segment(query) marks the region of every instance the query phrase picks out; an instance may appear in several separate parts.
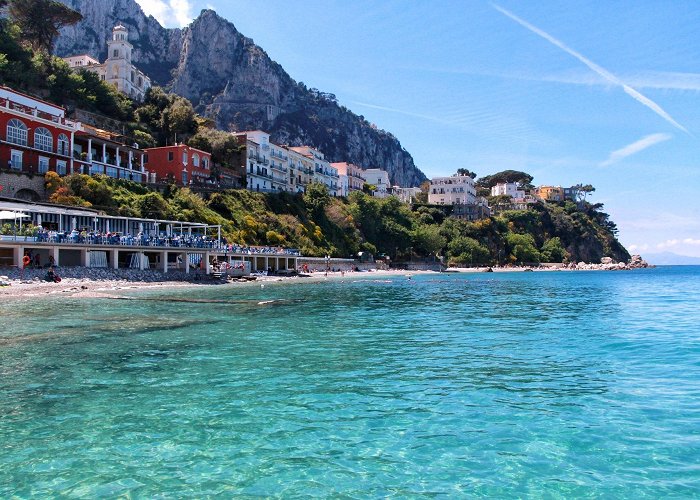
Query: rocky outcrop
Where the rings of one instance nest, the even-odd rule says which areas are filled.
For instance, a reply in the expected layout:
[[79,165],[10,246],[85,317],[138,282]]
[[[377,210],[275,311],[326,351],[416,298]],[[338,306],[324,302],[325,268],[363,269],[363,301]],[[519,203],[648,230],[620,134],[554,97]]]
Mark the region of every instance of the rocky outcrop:
[[338,103],[333,95],[308,88],[294,80],[251,39],[244,36],[229,22],[210,10],[203,10],[197,19],[184,29],[165,29],[152,17],[146,17],[134,0],[61,0],[85,16],[79,24],[63,29],[56,45],[56,53],[62,56],[86,52],[103,60],[106,56],[105,42],[111,35],[111,29],[119,21],[129,29],[131,41],[135,48],[133,62],[156,82],[191,100],[198,112],[214,120],[219,128],[226,130],[264,129],[270,132],[274,142],[292,145],[311,145],[322,151],[330,161],[348,161],[365,168],[382,168],[388,171],[393,184],[416,187],[426,176],[416,167],[411,156],[393,135],[376,127]]

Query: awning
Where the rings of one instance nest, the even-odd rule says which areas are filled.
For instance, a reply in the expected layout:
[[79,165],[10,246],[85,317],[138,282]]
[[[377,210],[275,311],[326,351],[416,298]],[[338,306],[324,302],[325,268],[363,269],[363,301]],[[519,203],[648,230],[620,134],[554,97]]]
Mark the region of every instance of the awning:
[[20,212],[16,212],[5,210],[0,210],[0,220],[12,220],[20,218],[28,218],[31,216],[30,215]]

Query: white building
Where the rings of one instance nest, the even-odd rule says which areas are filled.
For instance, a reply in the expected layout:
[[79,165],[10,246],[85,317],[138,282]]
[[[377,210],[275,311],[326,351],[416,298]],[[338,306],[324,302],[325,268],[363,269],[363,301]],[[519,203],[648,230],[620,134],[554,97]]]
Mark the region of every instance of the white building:
[[393,186],[391,189],[391,193],[405,203],[412,203],[415,196],[421,193],[421,189],[418,187],[407,187]]
[[133,48],[132,44],[128,42],[128,29],[120,24],[113,28],[112,39],[107,41],[108,51],[108,56],[104,63],[100,64],[97,60],[86,54],[79,55],[63,58],[72,69],[85,69],[97,73],[103,81],[113,84],[121,92],[138,101],[143,100],[145,93],[151,86],[150,78],[134,66],[131,61]]
[[263,131],[255,130],[257,131],[248,131],[234,134],[240,144],[245,145],[246,149],[245,157],[246,161],[245,169],[246,173],[246,186],[248,190],[262,192],[266,192],[279,191],[280,180],[278,171],[277,183],[275,181],[270,162],[270,155],[271,149],[269,139],[269,134]]
[[305,157],[313,162],[313,174],[312,181],[327,185],[330,196],[336,196],[340,195],[339,176],[337,168],[332,167],[329,161],[327,161],[322,153],[314,148],[309,146],[302,146],[298,147],[290,147],[289,149]]
[[499,183],[491,188],[491,196],[509,196],[515,200],[525,199],[525,192],[518,183]]
[[437,177],[432,179],[429,190],[428,201],[431,204],[453,205],[464,204],[472,204],[476,203],[476,192],[474,180],[469,176],[456,174],[449,177]]
[[313,160],[297,152],[290,148],[286,148],[288,157],[289,173],[289,180],[288,189],[290,192],[303,193],[307,185],[313,181],[314,165]]
[[385,170],[374,168],[376,169],[367,169],[364,171],[365,183],[376,186],[376,190],[373,192],[373,196],[381,198],[389,196],[390,184],[388,172],[384,171]]

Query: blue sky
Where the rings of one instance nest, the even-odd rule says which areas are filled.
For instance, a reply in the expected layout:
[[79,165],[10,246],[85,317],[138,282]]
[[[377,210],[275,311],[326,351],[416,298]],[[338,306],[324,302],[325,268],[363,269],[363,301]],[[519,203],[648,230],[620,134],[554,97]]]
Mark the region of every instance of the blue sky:
[[596,188],[592,201],[603,203],[620,229],[620,239],[632,252],[649,253],[667,251],[700,257],[700,115],[697,111],[700,94],[700,1],[512,1],[373,1],[307,0],[303,2],[236,0],[138,0],[145,10],[169,27],[186,25],[204,8],[213,8],[264,49],[298,81],[337,95],[340,102],[398,138],[427,176],[446,175],[463,166],[483,175],[506,169],[523,170],[535,176],[534,184],[592,183]]

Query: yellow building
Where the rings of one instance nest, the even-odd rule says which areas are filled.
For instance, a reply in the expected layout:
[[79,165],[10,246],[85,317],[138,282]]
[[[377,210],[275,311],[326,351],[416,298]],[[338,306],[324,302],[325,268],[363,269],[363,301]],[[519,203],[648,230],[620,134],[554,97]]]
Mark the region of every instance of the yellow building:
[[565,199],[564,194],[564,189],[560,186],[540,186],[535,189],[535,196],[540,199],[547,201],[562,201]]

